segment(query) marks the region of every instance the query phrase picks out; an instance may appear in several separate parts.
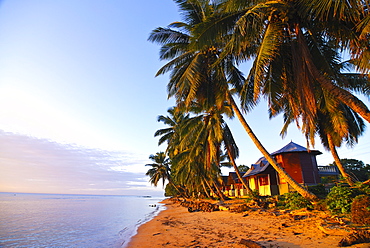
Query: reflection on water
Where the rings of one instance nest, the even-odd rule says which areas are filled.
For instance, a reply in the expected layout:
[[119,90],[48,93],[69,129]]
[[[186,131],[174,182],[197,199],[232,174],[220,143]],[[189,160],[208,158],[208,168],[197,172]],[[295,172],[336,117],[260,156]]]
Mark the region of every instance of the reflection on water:
[[[153,217],[157,212],[163,208],[158,202],[163,199],[129,196],[104,196],[70,195],[26,194],[22,194],[0,193],[0,247],[122,247],[135,232],[137,225]],[[150,207],[155,204],[157,207]]]

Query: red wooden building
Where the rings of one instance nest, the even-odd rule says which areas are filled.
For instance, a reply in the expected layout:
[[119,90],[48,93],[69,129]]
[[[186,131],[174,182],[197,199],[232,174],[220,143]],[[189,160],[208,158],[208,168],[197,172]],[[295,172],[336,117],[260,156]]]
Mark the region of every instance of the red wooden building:
[[[308,150],[304,147],[291,142],[289,144],[277,151],[271,154],[279,165],[297,182],[304,185],[315,185],[321,182],[320,180],[318,168],[316,160],[316,156],[322,154],[320,151],[314,150]],[[285,180],[279,177],[277,173],[265,158],[260,158],[256,163],[251,166],[251,169],[246,172],[243,177],[247,180],[251,189],[259,191],[260,195],[275,195],[287,193],[292,190]]]

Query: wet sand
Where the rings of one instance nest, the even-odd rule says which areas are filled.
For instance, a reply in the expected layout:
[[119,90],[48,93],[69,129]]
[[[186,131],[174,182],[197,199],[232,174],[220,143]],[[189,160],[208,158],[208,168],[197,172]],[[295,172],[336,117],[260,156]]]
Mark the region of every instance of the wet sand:
[[[181,206],[167,199],[164,202],[167,208],[152,220],[139,227],[137,235],[134,236],[128,246],[129,248],[158,247],[197,247],[202,248],[209,247],[226,248],[249,247],[240,243],[246,240],[250,240],[255,242],[259,245],[267,247],[288,247],[293,248],[297,247],[310,248],[324,247],[322,248],[337,247],[339,242],[343,237],[343,233],[326,235],[319,226],[325,216],[321,216],[323,213],[274,212],[261,209],[239,213],[227,211],[203,212],[188,212],[187,208]],[[370,244],[360,244],[349,246],[352,247],[370,248]]]

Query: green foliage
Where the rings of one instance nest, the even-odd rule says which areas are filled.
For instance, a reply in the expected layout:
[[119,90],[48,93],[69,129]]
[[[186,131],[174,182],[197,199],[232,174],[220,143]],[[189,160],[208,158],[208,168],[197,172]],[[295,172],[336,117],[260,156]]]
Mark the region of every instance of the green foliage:
[[324,176],[326,177],[321,177],[321,184],[327,184],[334,183],[338,182],[338,180],[337,176]]
[[251,193],[248,194],[246,198],[246,202],[249,202],[253,200],[256,201],[261,199],[261,197],[259,193],[258,189],[253,190]]
[[364,194],[370,195],[370,185],[366,184],[361,183],[363,182],[357,182],[355,185],[356,189],[357,187],[358,189],[359,190]]
[[257,197],[257,199],[261,197],[259,193],[259,191],[260,190],[256,189],[254,190],[249,194],[252,198],[256,199]]
[[[366,166],[363,161],[358,160],[354,159],[340,159],[341,162],[345,170],[349,175],[353,177],[357,180],[361,181],[365,181],[369,179],[370,177],[370,164],[366,164]],[[335,162],[333,162],[333,163],[329,165],[335,165]]]
[[155,186],[157,186],[159,181],[162,180],[163,187],[165,184],[166,180],[170,181],[170,162],[169,158],[167,158],[165,153],[163,152],[158,152],[154,155],[150,155],[149,158],[155,163],[149,164],[144,165],[153,167],[151,168],[147,171],[146,176],[150,176],[149,182]]
[[353,188],[341,186],[337,186],[333,187],[328,195],[326,200],[327,206],[330,211],[335,214],[341,214],[339,213],[345,214],[350,213],[351,209],[351,205],[353,200],[357,195],[361,194],[361,191],[357,188]]
[[322,199],[320,200],[314,205],[314,209],[320,211],[326,211],[327,209],[326,199]]
[[294,210],[294,209],[309,208],[313,208],[312,204],[297,192],[292,192],[294,193],[287,193],[283,195],[279,196],[278,202],[278,206],[282,207],[282,208]]
[[275,197],[267,196],[262,196],[260,195],[258,190],[253,190],[252,192],[248,194],[246,200],[245,198],[246,203],[260,207],[265,209],[273,206],[274,208],[276,205],[276,201]]
[[238,168],[240,170],[238,171],[242,173],[243,171],[243,173],[246,172],[250,169],[249,166],[245,165],[239,165]]
[[165,188],[165,193],[163,194],[167,197],[172,197],[177,196],[178,192],[175,187],[171,184],[167,184]]
[[326,197],[327,193],[325,189],[325,186],[323,184],[319,184],[314,186],[310,186],[309,185],[308,190],[317,196],[322,198]]

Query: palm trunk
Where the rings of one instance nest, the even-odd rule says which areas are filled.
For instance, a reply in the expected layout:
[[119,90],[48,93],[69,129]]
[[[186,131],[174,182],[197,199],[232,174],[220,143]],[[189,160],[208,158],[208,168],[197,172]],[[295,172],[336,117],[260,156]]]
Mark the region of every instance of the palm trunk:
[[247,191],[249,195],[252,191],[245,181],[241,175],[239,170],[231,153],[229,148],[227,147],[226,146],[228,154],[228,155],[233,166],[238,178]]
[[212,187],[206,179],[204,177],[204,182],[207,184],[208,188],[212,191],[213,195],[217,195],[217,194],[213,189]]
[[186,198],[186,197],[183,193],[179,188],[179,186],[175,184],[171,181],[168,182],[176,189],[180,196]]
[[204,181],[205,180],[202,180],[202,184],[201,182],[204,191],[208,198],[211,199],[211,197],[208,192],[205,186]]
[[179,188],[180,186],[176,184],[172,181],[172,178],[170,174],[168,172],[167,174],[167,179],[170,185],[172,185],[177,191],[180,195],[180,196],[184,197],[184,195]]
[[340,172],[350,186],[353,186],[354,183],[352,179],[348,173],[347,174],[341,162],[339,157],[332,139],[332,136],[329,134],[327,134],[327,137],[330,150],[336,164]]
[[364,184],[370,184],[370,179],[367,180],[361,183]]
[[223,202],[224,200],[225,202],[226,198],[225,195],[222,193],[220,189],[215,180],[213,180],[213,184],[216,190],[217,194]]
[[229,101],[231,105],[233,110],[236,114],[239,120],[253,142],[263,155],[266,159],[283,179],[290,185],[292,186],[294,190],[295,190],[305,198],[312,202],[316,202],[319,200],[316,195],[315,195],[307,190],[302,186],[295,181],[291,176],[287,174],[284,170],[271,156],[258,139],[255,135],[242,115],[234,100],[230,94],[229,96]]

